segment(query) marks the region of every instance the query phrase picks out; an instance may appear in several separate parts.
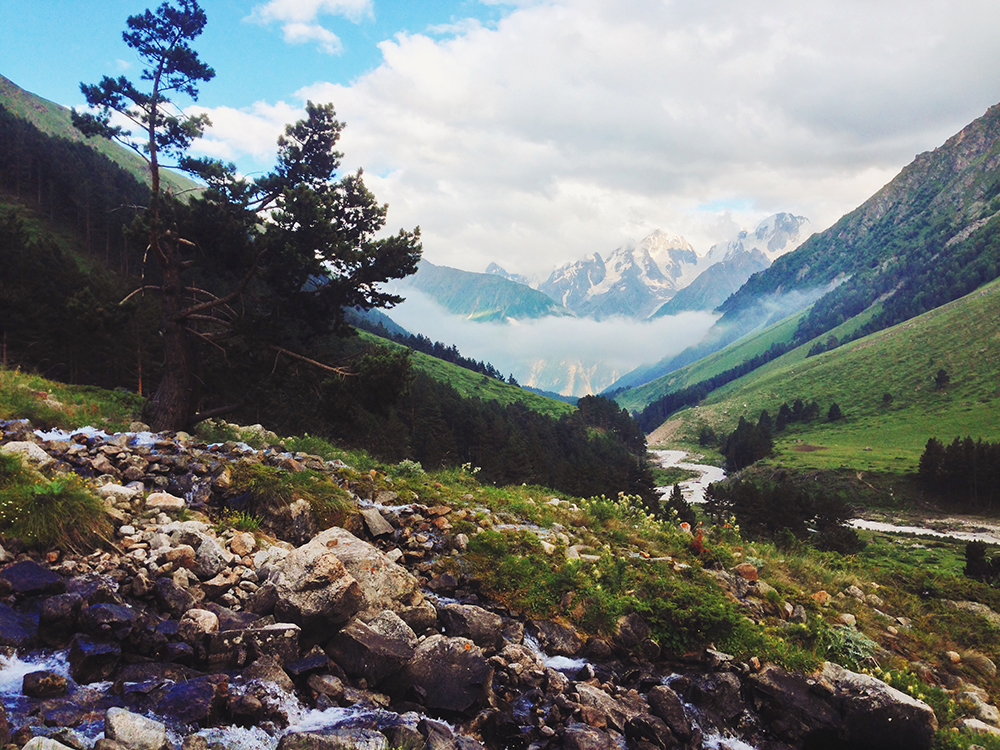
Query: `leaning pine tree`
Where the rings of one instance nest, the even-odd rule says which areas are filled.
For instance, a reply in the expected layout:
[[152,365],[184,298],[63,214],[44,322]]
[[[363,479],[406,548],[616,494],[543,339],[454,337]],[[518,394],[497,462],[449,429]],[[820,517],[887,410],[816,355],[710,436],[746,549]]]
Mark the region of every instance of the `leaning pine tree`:
[[[199,84],[213,79],[214,73],[190,46],[207,22],[197,0],[173,0],[129,18],[123,38],[142,60],[141,88],[123,76],[80,87],[92,111],[73,114],[74,125],[86,134],[112,138],[132,148],[148,162],[151,189],[149,204],[135,229],[143,235],[155,266],[135,293],[157,293],[162,311],[161,333],[164,361],[157,388],[146,408],[146,418],[156,430],[178,430],[240,404],[223,404],[203,409],[199,372],[204,351],[223,352],[226,365],[239,366],[223,347],[242,352],[265,350],[324,371],[338,370],[307,355],[308,341],[329,331],[345,333],[344,308],[389,307],[401,299],[378,289],[380,283],[413,273],[420,256],[419,229],[375,240],[385,222],[386,210],[365,187],[360,172],[338,177],[341,155],[335,148],[343,125],[336,120],[332,105],[307,105],[306,119],[288,127],[279,141],[275,171],[251,181],[237,175],[234,165],[186,156],[190,145],[210,123],[205,115],[187,116],[171,96],[197,100]],[[209,187],[186,203],[163,191],[160,176],[163,158],[175,159],[179,168],[199,176]],[[111,124],[115,112],[131,123],[131,129]]]

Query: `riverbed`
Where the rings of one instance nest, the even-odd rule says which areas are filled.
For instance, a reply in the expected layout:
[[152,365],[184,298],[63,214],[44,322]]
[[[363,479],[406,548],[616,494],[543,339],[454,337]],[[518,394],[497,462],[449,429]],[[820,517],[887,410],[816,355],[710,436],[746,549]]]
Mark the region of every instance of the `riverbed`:
[[[705,491],[711,483],[724,480],[726,475],[722,468],[715,466],[690,462],[683,460],[689,455],[686,451],[678,450],[651,450],[650,452],[663,468],[675,467],[697,472],[700,476],[679,483],[684,499],[690,503],[705,503]],[[662,494],[670,493],[672,486],[655,488]]]

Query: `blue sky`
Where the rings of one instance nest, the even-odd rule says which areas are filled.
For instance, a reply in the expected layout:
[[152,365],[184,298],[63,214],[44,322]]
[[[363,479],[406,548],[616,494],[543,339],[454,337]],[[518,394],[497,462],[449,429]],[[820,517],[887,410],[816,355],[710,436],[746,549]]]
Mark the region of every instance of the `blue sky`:
[[[300,117],[306,100],[332,101],[347,127],[341,143],[345,169],[365,168],[367,186],[389,206],[389,229],[421,225],[426,256],[435,263],[480,271],[493,260],[513,271],[544,276],[556,265],[645,236],[656,227],[683,235],[700,252],[779,210],[806,216],[819,231],[872,195],[920,152],[934,148],[1000,100],[1000,4],[993,0],[809,0],[541,0],[421,2],[410,0],[204,0],[209,25],[194,45],[218,76],[203,87],[198,105],[214,122],[195,152],[231,160],[247,173],[267,168],[283,125]],[[96,82],[104,75],[136,75],[136,60],[120,39],[126,17],[148,7],[138,0],[0,0],[0,73],[34,93],[68,106],[80,104],[79,81]]]

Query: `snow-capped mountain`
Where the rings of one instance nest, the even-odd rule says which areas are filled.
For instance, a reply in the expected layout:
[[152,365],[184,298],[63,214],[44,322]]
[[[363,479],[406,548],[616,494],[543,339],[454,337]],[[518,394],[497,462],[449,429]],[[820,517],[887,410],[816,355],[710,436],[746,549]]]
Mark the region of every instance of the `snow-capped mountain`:
[[616,316],[646,318],[695,276],[690,270],[698,264],[698,255],[683,237],[657,230],[638,243],[631,241],[615,249],[605,261],[599,253],[594,253],[576,262],[559,267],[537,288],[578,314],[600,319]]
[[778,213],[764,219],[753,232],[743,229],[731,241],[715,244],[701,260],[697,277],[657,310],[652,317],[677,314],[686,310],[712,310],[721,304],[755,273],[769,267],[774,259],[794,249],[805,239],[804,226],[809,223],[807,218],[786,213]]
[[531,278],[522,274],[508,272],[505,268],[492,261],[485,270],[485,274],[490,275],[496,275],[522,285],[537,289],[539,285],[537,279]]

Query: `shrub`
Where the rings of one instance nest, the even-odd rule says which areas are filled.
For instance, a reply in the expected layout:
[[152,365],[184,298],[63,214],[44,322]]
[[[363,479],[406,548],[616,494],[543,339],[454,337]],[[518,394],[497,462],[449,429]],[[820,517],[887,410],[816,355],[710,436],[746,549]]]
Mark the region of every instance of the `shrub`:
[[241,498],[241,509],[253,516],[266,517],[298,499],[303,499],[309,502],[316,519],[324,528],[342,522],[347,512],[353,508],[353,502],[348,493],[324,475],[310,470],[291,473],[274,467],[242,461],[234,466],[232,483],[233,489]]

